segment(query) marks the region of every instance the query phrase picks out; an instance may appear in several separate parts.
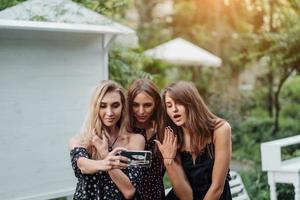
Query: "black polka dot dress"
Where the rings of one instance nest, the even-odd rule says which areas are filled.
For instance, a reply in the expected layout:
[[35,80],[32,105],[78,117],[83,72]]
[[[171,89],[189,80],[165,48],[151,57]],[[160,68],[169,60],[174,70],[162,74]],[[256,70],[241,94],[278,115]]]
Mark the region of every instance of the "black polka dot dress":
[[[103,183],[103,199],[106,200],[121,200],[125,199],[122,194],[119,190],[115,184],[112,180],[107,172],[105,172],[100,175],[100,179]],[[131,198],[135,200],[139,200],[141,199],[139,193],[140,195],[140,186],[142,174],[141,168],[136,166],[131,166],[127,168],[122,170],[127,176],[133,185],[136,189],[136,192],[133,198]]]
[[165,199],[164,187],[163,182],[163,176],[165,171],[163,163],[161,158],[155,151],[155,145],[156,145],[154,141],[155,137],[155,133],[147,142],[146,131],[147,130],[138,128],[134,128],[132,132],[143,135],[146,141],[145,148],[145,150],[148,150],[152,152],[152,163],[150,168],[143,168],[142,171],[143,177],[141,183],[141,187],[140,191],[141,191],[140,197],[141,195],[141,200],[161,200]]
[[100,189],[103,187],[99,177],[103,172],[99,172],[94,174],[82,174],[80,169],[78,168],[77,164],[77,160],[81,157],[90,158],[86,149],[82,147],[75,147],[70,153],[71,160],[73,171],[74,169],[75,176],[78,180],[78,181],[74,195],[73,199],[76,200],[102,200],[103,198],[103,191]]
[[[121,200],[125,199],[122,194],[119,190],[106,171],[100,171],[94,174],[82,174],[80,170],[77,165],[77,160],[81,157],[90,158],[90,157],[86,149],[81,147],[75,147],[70,153],[72,166],[75,174],[78,180],[77,186],[75,191],[73,199],[76,200]],[[128,177],[133,185],[136,189],[136,193],[132,199],[135,200],[141,200],[140,195],[140,188],[142,173],[141,167],[135,166],[131,166],[122,170]]]

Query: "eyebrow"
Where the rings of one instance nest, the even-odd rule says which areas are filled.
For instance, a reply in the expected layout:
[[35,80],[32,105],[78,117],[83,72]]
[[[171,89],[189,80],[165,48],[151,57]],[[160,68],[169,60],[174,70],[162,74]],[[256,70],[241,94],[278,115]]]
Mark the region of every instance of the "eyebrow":
[[137,104],[150,104],[148,103],[152,104],[153,102],[152,101],[140,103],[135,101],[132,103]]
[[[115,101],[110,104],[121,103],[120,101],[119,101]],[[108,102],[99,102],[102,104],[108,104]]]

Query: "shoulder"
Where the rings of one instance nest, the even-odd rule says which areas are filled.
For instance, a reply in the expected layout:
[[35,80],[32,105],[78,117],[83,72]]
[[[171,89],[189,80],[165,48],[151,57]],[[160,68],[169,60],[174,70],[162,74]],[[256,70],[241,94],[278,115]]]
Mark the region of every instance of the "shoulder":
[[230,124],[226,121],[223,121],[221,125],[214,130],[214,140],[218,139],[218,138],[222,139],[231,138],[231,128]]
[[68,143],[68,148],[70,151],[76,147],[83,147],[85,146],[81,145],[79,138],[74,136],[74,137],[71,138]]
[[129,143],[128,142],[128,147],[129,149],[138,150],[144,150],[145,146],[145,140],[144,136],[140,135],[141,134],[128,133]]

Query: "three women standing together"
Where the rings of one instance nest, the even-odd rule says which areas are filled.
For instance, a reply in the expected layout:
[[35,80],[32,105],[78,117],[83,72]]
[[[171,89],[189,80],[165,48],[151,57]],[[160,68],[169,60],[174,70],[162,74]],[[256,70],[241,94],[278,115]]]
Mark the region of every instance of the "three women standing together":
[[[166,199],[223,200],[231,199],[230,191],[228,182],[229,178],[229,165],[231,154],[231,131],[228,123],[212,114],[208,109],[194,85],[188,82],[179,82],[171,84],[165,89],[161,98],[157,88],[151,80],[141,79],[133,82],[129,88],[126,99],[121,87],[113,81],[104,81],[94,90],[88,117],[80,134],[70,140],[69,144],[72,166],[78,181],[73,199],[103,199],[114,200],[125,199],[158,200]],[[120,156],[119,152],[126,149],[133,150],[148,150],[152,152],[152,165],[148,168],[142,168],[138,166],[129,166],[125,157]],[[165,170],[167,171],[173,188],[171,192],[165,197],[163,178]]]

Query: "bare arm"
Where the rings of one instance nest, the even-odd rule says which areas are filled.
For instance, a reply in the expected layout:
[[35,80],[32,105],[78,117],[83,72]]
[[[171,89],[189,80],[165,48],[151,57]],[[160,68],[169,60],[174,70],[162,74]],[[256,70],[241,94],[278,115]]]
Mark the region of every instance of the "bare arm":
[[[122,193],[125,198],[127,199],[131,199],[134,195],[136,191],[135,187],[134,187],[129,178],[126,174],[119,169],[113,169],[108,172],[112,180],[117,186]],[[145,141],[143,136],[136,134],[137,135],[132,135],[129,142],[128,149],[140,150],[144,150],[145,145]]]
[[177,158],[173,162],[165,161],[164,162],[166,169],[172,185],[174,191],[177,197],[182,200],[192,200],[193,198],[193,193],[185,174],[180,162],[176,160],[180,160]]
[[185,173],[180,162],[180,160],[177,156],[175,160],[175,157],[177,149],[177,139],[173,132],[170,128],[166,128],[165,130],[165,134],[163,144],[156,140],[158,147],[161,152],[164,159],[164,164],[166,168],[168,174],[174,191],[176,195],[179,199],[186,200],[192,200],[193,198],[193,193],[185,174]]
[[[120,156],[115,156],[116,153],[122,150],[123,150],[123,148],[119,148],[109,154],[105,159],[101,160],[93,160],[83,156],[78,158],[76,163],[82,174],[93,174],[98,172],[99,171],[107,171],[114,168],[122,168],[127,167],[127,164],[116,162],[119,160],[123,160],[124,158]],[[73,138],[69,141],[68,147],[70,151],[76,147],[81,147],[86,148],[82,146],[81,146],[79,141],[77,139]]]
[[231,148],[231,129],[230,125],[226,122],[221,127],[214,131],[215,156],[215,160],[212,173],[212,183],[209,189],[204,198],[204,200],[219,200],[219,199],[223,192],[224,188],[225,181],[228,171],[230,163],[232,149]]

